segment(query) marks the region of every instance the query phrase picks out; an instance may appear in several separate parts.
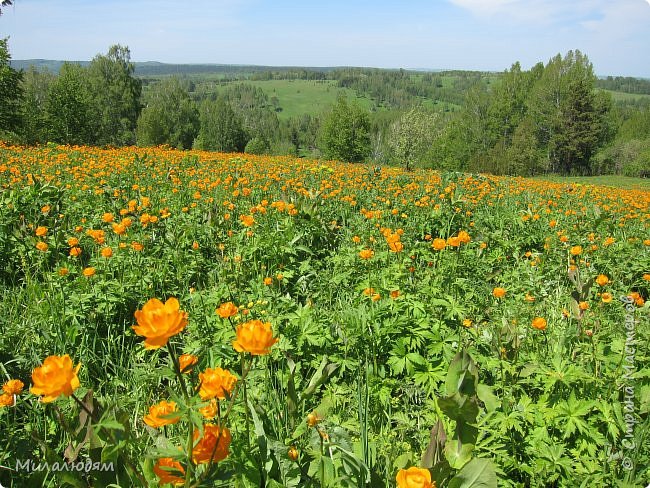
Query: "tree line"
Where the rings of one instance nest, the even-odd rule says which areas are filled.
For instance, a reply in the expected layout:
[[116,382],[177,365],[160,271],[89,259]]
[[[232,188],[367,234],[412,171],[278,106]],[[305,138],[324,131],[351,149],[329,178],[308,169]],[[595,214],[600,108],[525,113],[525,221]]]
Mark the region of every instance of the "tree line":
[[[579,51],[571,51],[524,71],[518,62],[501,74],[471,72],[415,74],[407,71],[352,68],[328,70],[311,79],[311,70],[264,71],[254,77],[337,80],[338,86],[348,88],[373,100],[371,111],[342,96],[323,114],[278,119],[279,101],[256,86],[244,82],[206,83],[171,76],[148,83],[135,76],[129,48],[116,45],[84,66],[65,62],[57,76],[47,71],[11,69],[7,40],[0,40],[0,137],[29,144],[49,142],[110,146],[164,144],[183,149],[194,148],[221,151],[242,151],[258,154],[286,154],[388,164],[504,174],[531,175],[550,172],[566,174],[639,173],[650,166],[650,103],[614,104],[607,92],[597,89],[598,82],[588,58]],[[439,102],[452,102],[457,110],[450,110]]]

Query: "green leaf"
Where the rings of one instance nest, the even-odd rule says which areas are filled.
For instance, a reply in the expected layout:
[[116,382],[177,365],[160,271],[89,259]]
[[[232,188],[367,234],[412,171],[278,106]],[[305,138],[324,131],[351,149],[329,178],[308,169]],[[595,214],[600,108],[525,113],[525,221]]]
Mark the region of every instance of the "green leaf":
[[500,402],[498,398],[494,394],[492,388],[488,386],[483,384],[479,384],[477,388],[477,395],[480,400],[484,403],[487,411],[491,412],[495,410],[500,406]]
[[476,458],[469,462],[450,482],[448,488],[497,488],[497,477],[492,462],[486,459]]

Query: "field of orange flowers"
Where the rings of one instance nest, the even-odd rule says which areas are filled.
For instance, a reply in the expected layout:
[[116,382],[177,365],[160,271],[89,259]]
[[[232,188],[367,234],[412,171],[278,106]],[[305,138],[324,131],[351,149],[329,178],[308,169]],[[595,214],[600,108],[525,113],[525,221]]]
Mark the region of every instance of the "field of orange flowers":
[[42,486],[495,487],[645,486],[650,480],[650,376],[648,372],[650,265],[650,192],[469,174],[425,172],[279,157],[177,151],[164,148],[0,147],[0,386],[0,485]]

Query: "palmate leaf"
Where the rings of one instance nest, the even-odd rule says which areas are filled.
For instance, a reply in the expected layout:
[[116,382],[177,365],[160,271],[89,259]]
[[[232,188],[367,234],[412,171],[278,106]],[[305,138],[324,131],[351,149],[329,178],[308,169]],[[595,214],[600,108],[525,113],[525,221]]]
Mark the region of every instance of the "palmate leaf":
[[594,402],[581,400],[577,400],[573,391],[568,400],[560,402],[556,406],[557,416],[557,420],[564,424],[564,439],[569,437],[577,431],[581,433],[586,433],[589,429],[589,424],[583,419],[594,407]]

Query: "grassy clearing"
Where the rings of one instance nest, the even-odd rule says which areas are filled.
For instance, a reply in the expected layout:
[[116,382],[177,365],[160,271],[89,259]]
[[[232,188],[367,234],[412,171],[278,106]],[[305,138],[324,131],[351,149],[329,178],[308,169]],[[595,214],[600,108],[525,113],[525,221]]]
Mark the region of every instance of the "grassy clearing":
[[600,176],[570,177],[560,176],[549,176],[537,177],[536,179],[558,183],[576,183],[584,185],[593,185],[610,186],[620,188],[650,190],[650,179],[613,175],[602,175]]

